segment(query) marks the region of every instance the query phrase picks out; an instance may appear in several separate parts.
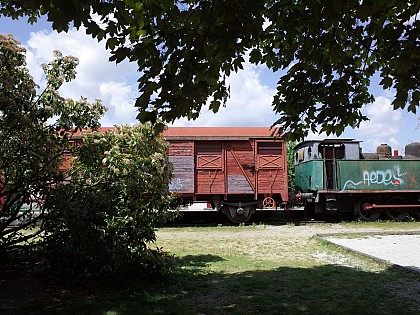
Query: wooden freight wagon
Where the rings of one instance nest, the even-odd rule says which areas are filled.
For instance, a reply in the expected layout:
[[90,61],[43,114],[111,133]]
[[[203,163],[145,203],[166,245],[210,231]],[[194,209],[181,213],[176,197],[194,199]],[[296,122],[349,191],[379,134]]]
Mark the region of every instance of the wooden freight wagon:
[[170,184],[170,190],[178,194],[185,203],[197,201],[206,201],[211,203],[212,207],[218,209],[228,216],[231,221],[239,223],[247,221],[258,207],[263,208],[275,208],[288,201],[287,166],[286,146],[284,140],[271,137],[272,132],[266,127],[243,128],[233,127],[170,127],[164,133],[165,139],[170,143],[169,152],[169,159],[173,166],[173,178]]

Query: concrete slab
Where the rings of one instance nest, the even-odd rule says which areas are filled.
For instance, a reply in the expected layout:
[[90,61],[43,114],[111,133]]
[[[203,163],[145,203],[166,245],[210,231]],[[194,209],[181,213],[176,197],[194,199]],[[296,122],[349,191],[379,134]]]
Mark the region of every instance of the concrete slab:
[[343,247],[347,249],[380,261],[393,265],[405,268],[420,273],[420,234],[414,234],[404,235],[398,234],[394,234],[392,235],[369,235],[358,238],[342,238],[329,236],[320,238],[322,238],[330,242]]

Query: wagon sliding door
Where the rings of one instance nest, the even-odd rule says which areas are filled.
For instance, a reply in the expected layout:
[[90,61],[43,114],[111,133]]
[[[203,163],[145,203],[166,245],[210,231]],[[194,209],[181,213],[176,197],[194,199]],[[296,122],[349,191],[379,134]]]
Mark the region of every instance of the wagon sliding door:
[[225,190],[224,171],[224,162],[222,149],[222,145],[220,141],[211,142],[205,141],[207,142],[196,142],[195,148],[196,156],[197,181],[196,192],[198,194],[211,194],[218,193],[223,194]]
[[279,141],[267,142],[257,141],[257,188],[258,194],[266,194],[270,195],[281,194],[282,201],[288,201],[287,180],[286,153],[284,147],[284,142]]
[[253,143],[249,139],[242,141],[225,141],[226,161],[227,194],[236,194],[249,195],[253,196],[255,192],[255,161]]

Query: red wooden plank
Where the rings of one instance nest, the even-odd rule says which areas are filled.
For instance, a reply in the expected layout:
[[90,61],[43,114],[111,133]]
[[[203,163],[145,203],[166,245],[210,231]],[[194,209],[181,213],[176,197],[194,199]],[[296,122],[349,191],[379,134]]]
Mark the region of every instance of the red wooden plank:
[[201,194],[206,193],[224,193],[225,191],[224,172],[217,170],[204,170],[197,173],[197,188],[196,192]]

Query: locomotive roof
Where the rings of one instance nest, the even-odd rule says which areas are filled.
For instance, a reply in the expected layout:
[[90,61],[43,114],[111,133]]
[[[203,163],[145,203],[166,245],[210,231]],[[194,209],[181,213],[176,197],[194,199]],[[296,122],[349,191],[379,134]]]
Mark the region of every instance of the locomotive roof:
[[306,140],[296,145],[294,149],[295,149],[302,146],[306,144],[315,143],[331,143],[329,144],[336,143],[359,143],[363,141],[360,141],[352,139],[341,139],[335,138],[337,139],[333,139],[315,140]]
[[165,138],[173,140],[192,139],[198,140],[201,139],[206,140],[227,139],[260,138],[273,138],[272,133],[276,133],[276,129],[271,129],[268,127],[168,127],[163,134]]

